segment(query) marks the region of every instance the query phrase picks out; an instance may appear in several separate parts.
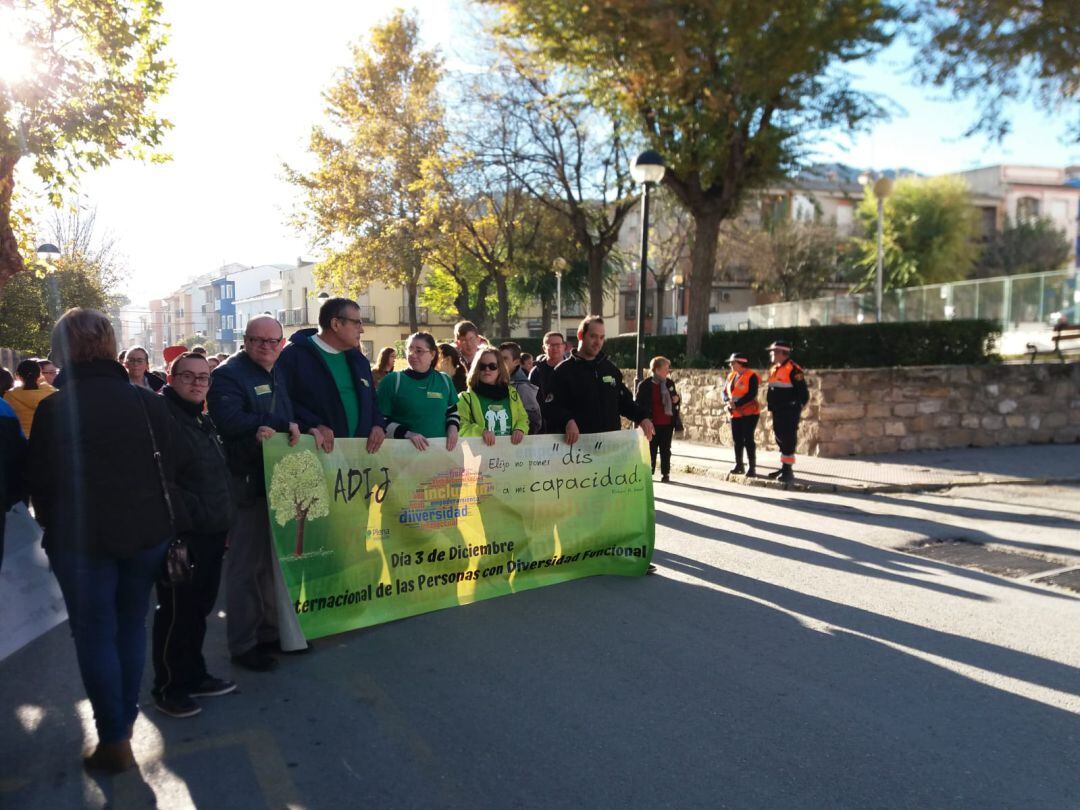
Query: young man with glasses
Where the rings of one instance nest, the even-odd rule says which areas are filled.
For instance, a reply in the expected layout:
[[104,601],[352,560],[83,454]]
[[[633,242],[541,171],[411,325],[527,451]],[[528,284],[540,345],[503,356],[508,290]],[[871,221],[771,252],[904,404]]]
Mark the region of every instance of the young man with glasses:
[[553,434],[562,433],[562,428],[558,421],[558,416],[554,409],[553,378],[555,368],[563,361],[566,345],[563,334],[557,331],[552,331],[544,335],[543,344],[545,354],[534,366],[529,375],[529,381],[538,388],[537,397],[540,405],[543,422],[542,433]]
[[344,298],[329,298],[320,308],[318,333],[314,328],[297,331],[282,351],[277,367],[288,390],[297,420],[302,430],[316,429],[321,438],[321,447],[326,452],[332,452],[335,438],[366,438],[367,453],[377,452],[385,437],[386,422],[377,405],[376,392],[369,361],[358,348],[364,329],[357,302]]
[[224,442],[238,512],[228,535],[229,559],[226,569],[227,641],[234,663],[254,671],[268,671],[278,663],[267,651],[279,647],[279,630],[274,575],[277,560],[273,552],[266,497],[261,443],[277,433],[287,433],[293,446],[301,437],[288,393],[275,366],[282,349],[283,335],[281,324],[269,315],[260,315],[248,321],[242,349],[213,371],[207,401],[210,413]]
[[212,371],[205,355],[186,351],[172,360],[168,384],[161,390],[176,428],[176,441],[182,444],[184,463],[176,469],[176,507],[182,510],[189,530],[183,535],[194,563],[192,580],[185,584],[157,584],[158,608],[154,615],[153,642],[154,687],[152,693],[158,711],[180,719],[198,714],[202,709],[194,698],[224,695],[236,690],[236,683],[209,675],[202,653],[207,618],[217,599],[227,532],[236,513],[229,489],[229,472],[221,442],[211,418],[203,412]]

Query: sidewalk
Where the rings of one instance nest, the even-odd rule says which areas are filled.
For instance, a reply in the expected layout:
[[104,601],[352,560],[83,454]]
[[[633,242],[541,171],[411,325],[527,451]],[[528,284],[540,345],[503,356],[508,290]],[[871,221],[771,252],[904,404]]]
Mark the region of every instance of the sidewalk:
[[[798,456],[795,467],[796,481],[790,488],[798,491],[872,493],[940,490],[951,487],[993,484],[1025,484],[1080,483],[1080,444],[1066,445],[1039,445],[923,451],[836,459]],[[728,471],[734,463],[734,449],[676,440],[673,444],[672,471],[675,476],[682,472],[718,478],[751,486],[783,488],[781,483],[761,477],[779,467],[777,452],[758,452],[758,479],[729,475]]]

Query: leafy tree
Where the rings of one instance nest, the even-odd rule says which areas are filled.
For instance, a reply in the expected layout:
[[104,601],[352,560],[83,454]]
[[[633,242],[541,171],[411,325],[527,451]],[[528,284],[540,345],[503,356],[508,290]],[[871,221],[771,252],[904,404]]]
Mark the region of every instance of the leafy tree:
[[330,498],[323,469],[316,454],[309,450],[288,454],[278,461],[273,470],[268,497],[269,505],[279,526],[284,526],[290,521],[297,521],[296,534],[295,557],[303,554],[305,528],[308,521],[329,515]]
[[762,187],[794,164],[813,133],[841,127],[851,130],[885,112],[873,98],[854,90],[837,66],[866,57],[890,42],[900,15],[898,3],[887,0],[699,0],[660,4],[646,0],[483,0],[503,11],[497,30],[506,37],[523,40],[551,65],[562,65],[585,80],[593,101],[642,132],[649,144],[663,155],[669,168],[664,182],[693,215],[695,228],[691,253],[687,353],[695,357],[708,330],[708,313],[721,222],[736,216],[747,190]]
[[609,257],[616,248],[622,224],[638,202],[630,175],[625,133],[619,119],[607,118],[590,105],[581,83],[566,75],[555,76],[541,68],[528,54],[520,52],[491,72],[494,79],[479,97],[501,120],[504,137],[491,144],[485,157],[498,163],[538,202],[566,221],[570,237],[587,261],[589,312],[602,313],[608,278]]
[[752,288],[779,301],[793,301],[817,297],[827,285],[837,277],[840,240],[833,224],[813,221],[793,221],[783,217],[771,223],[763,230],[750,232],[740,231],[727,253],[729,260],[735,258],[749,274]]
[[974,273],[975,277],[985,277],[1026,273],[1058,269],[1065,266],[1071,253],[1071,248],[1064,232],[1057,229],[1052,221],[1043,217],[1031,220],[1014,222],[1006,222],[1004,230],[994,234],[984,247]]
[[1041,109],[1057,118],[1069,117],[1069,134],[1074,141],[1080,140],[1080,30],[1075,4],[1066,0],[1041,0],[1037,2],[1017,2],[1013,0],[920,0],[916,7],[921,25],[912,31],[920,47],[915,65],[921,81],[951,88],[956,97],[973,95],[982,109],[967,133],[983,132],[1000,139],[1011,130],[1004,110],[1009,101],[1032,99]]
[[64,213],[54,213],[47,238],[60,249],[60,255],[49,266],[36,273],[24,272],[12,277],[0,293],[0,345],[37,354],[45,354],[49,351],[52,326],[61,313],[72,307],[92,308],[110,313],[119,308],[113,293],[122,280],[124,272],[114,239],[107,235],[95,234],[96,213],[72,209]]
[[[976,210],[971,205],[969,189],[963,179],[952,175],[929,178],[900,178],[884,204],[884,290],[960,280],[969,276],[978,255]],[[856,215],[864,235],[855,239],[860,257],[857,266],[862,270],[861,289],[872,289],[875,282],[877,246],[877,202],[871,186],[867,186]]]
[[441,152],[445,139],[443,108],[437,91],[443,72],[440,57],[433,51],[420,49],[417,18],[398,10],[386,23],[371,30],[368,42],[353,46],[353,64],[342,72],[337,82],[324,94],[329,125],[313,127],[309,147],[318,165],[308,174],[286,167],[287,178],[303,190],[305,205],[293,221],[330,252],[317,269],[323,281],[356,295],[375,282],[406,288],[411,330],[418,329],[417,294],[427,256],[428,235],[421,226],[423,189],[420,183],[422,161]]
[[161,0],[121,0],[105,3],[95,0],[6,0],[0,4],[0,48],[9,59],[14,54],[27,68],[19,75],[0,75],[0,287],[25,268],[26,249],[16,232],[17,214],[13,206],[17,166],[24,157],[47,188],[54,205],[85,169],[96,169],[121,156],[165,158],[155,152],[170,124],[152,111],[172,80],[173,65],[161,55],[166,42]]

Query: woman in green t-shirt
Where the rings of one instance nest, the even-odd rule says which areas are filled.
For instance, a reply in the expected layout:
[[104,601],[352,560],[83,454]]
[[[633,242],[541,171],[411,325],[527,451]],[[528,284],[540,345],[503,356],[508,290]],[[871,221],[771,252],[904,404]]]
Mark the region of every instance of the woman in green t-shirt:
[[519,444],[528,430],[528,417],[516,388],[509,385],[509,373],[500,352],[490,348],[485,348],[476,354],[468,378],[468,390],[460,395],[459,412],[461,420],[461,436],[466,437],[482,436],[485,444],[494,445],[496,436],[511,436],[511,444]]
[[452,451],[457,444],[459,425],[457,393],[449,377],[434,368],[438,356],[434,337],[426,332],[417,332],[409,337],[407,343],[407,359],[410,367],[402,372],[394,371],[387,373],[378,386],[377,395],[380,410],[388,420],[387,435],[393,438],[410,440],[421,452],[429,447],[429,438],[445,437],[447,450]]

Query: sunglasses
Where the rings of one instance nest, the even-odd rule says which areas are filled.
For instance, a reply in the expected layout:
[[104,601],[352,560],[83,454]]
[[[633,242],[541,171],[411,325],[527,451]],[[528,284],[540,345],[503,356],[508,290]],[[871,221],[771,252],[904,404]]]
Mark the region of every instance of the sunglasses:
[[498,363],[478,363],[477,366],[480,371],[498,371]]

